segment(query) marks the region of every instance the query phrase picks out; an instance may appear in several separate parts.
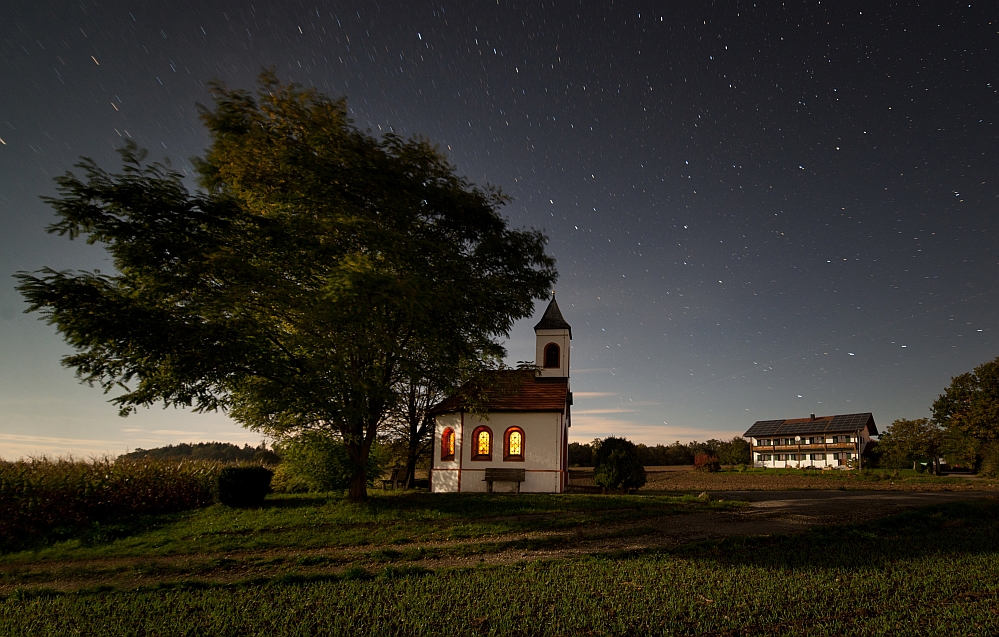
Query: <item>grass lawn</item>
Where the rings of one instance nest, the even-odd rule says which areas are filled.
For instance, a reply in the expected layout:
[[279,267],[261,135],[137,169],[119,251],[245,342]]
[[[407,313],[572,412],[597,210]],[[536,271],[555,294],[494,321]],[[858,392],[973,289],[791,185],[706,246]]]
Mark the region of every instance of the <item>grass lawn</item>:
[[[447,557],[508,548],[519,540],[559,542],[582,533],[624,539],[656,520],[682,512],[722,510],[738,505],[659,496],[439,496],[400,494],[373,498],[369,505],[351,506],[338,498],[276,497],[263,509],[237,512],[218,507],[146,520],[102,538],[96,530],[79,539],[0,557],[5,594],[0,604],[0,633],[14,635],[314,635],[319,634],[398,635],[643,635],[647,634],[778,635],[978,635],[999,633],[999,503],[991,500],[940,505],[860,525],[815,528],[800,535],[726,539],[651,551],[600,550],[589,555],[488,566],[448,566]],[[125,570],[69,593],[50,590],[60,582],[86,578],[72,568],[113,569],[117,563]],[[414,565],[416,547],[442,550],[442,564],[432,570]],[[226,559],[233,563],[213,566],[207,562]]]
[[[911,469],[895,470],[876,469],[858,470],[805,470],[793,468],[776,469],[747,467],[741,472],[733,468],[715,473],[697,472],[691,467],[649,467],[648,482],[642,491],[663,492],[667,491],[680,492],[759,490],[819,489],[918,491],[999,491],[999,480],[992,478],[957,476],[937,476],[927,473],[919,473]],[[579,485],[591,481],[591,469],[576,468],[570,473]]]
[[841,482],[855,482],[868,483],[886,481],[924,485],[934,484],[961,485],[968,484],[968,478],[964,476],[938,476],[925,472],[920,473],[912,469],[891,470],[883,469],[851,470],[808,470],[789,468],[780,469],[766,468],[747,468],[743,471],[732,469],[723,472],[746,475],[801,476]]

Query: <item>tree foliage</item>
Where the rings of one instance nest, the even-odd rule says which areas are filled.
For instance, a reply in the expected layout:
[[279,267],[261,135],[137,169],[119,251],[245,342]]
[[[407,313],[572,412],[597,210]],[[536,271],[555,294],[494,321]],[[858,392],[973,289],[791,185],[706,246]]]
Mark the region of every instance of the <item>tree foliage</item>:
[[528,316],[555,280],[554,261],[544,253],[545,238],[539,231],[510,229],[497,210],[507,200],[497,189],[480,189],[461,178],[439,150],[424,139],[405,140],[390,133],[378,139],[353,127],[344,102],[292,84],[282,85],[267,71],[261,75],[257,96],[214,83],[215,108],[200,112],[212,140],[205,157],[195,162],[202,191],[188,192],[181,174],[164,164],[145,162],[145,154],[131,144],[122,149],[123,171],[109,174],[87,158],[79,164],[83,177],[69,173],[57,179],[58,197],[47,198],[59,217],[48,231],[105,246],[117,273],[43,271],[17,274],[30,311],[40,311],[77,352],[62,360],[83,380],[121,393],[112,398],[123,414],[157,402],[203,410],[225,409],[242,424],[280,438],[306,431],[336,432],[344,442],[352,467],[351,498],[365,499],[367,457],[386,412],[399,400],[401,382],[417,370],[432,369],[438,378],[456,378],[458,367],[485,361],[504,353],[497,339],[507,334],[515,320]]
[[[693,465],[696,454],[702,453],[716,457],[722,465],[751,464],[750,447],[748,441],[740,437],[735,437],[727,441],[712,439],[703,442],[695,441],[684,443],[677,441],[668,445],[659,444],[651,446],[640,443],[635,444],[637,454],[643,466]],[[570,466],[594,466],[594,451],[599,448],[601,440],[596,440],[590,443],[570,443],[568,452]]]
[[[338,436],[326,431],[307,431],[294,436],[288,437],[277,444],[276,448],[282,459],[282,463],[279,467],[281,474],[281,480],[304,485],[308,491],[319,492],[342,491],[348,489],[354,473],[352,463],[342,439]],[[365,474],[368,487],[372,486],[382,473],[384,463],[382,454],[374,447],[368,457]]]
[[945,429],[941,447],[948,464],[966,467],[981,467],[988,458],[989,472],[993,471],[992,466],[999,463],[994,460],[996,445],[999,441],[999,357],[976,367],[973,371],[954,377],[950,384],[932,405],[933,422]]
[[281,461],[277,454],[263,443],[256,447],[252,447],[245,443],[242,448],[232,443],[208,442],[183,443],[150,449],[138,448],[134,451],[120,456],[122,458],[136,460],[147,458],[162,461],[191,460],[210,460],[224,462],[254,462],[268,464],[276,464]]
[[951,383],[932,405],[933,418],[937,423],[950,429],[955,429],[982,442],[999,441],[999,357],[993,360],[980,365],[973,370],[953,378]]
[[880,465],[892,468],[902,468],[921,458],[929,459],[935,469],[941,450],[944,432],[938,424],[927,418],[913,419],[897,419],[881,435],[878,442],[878,449],[881,456]]

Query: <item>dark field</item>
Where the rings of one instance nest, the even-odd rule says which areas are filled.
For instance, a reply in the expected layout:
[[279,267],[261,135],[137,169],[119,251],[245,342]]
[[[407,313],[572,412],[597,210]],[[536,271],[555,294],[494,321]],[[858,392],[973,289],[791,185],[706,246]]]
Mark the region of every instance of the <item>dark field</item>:
[[[219,507],[144,518],[110,531],[0,557],[4,598],[0,604],[0,627],[9,635],[312,635],[316,634],[567,635],[709,634],[714,635],[979,635],[999,632],[999,504],[992,498],[933,505],[855,524],[821,525],[821,516],[803,519],[822,504],[755,497],[756,502],[701,502],[689,496],[435,496],[405,493],[374,497],[369,505],[351,506],[338,497],[288,496],[271,498],[263,509],[236,511]],[[795,532],[765,535],[769,519]],[[833,491],[828,498],[842,508],[852,504]],[[898,508],[931,500],[894,500]],[[921,494],[930,498],[963,497],[958,494]]]

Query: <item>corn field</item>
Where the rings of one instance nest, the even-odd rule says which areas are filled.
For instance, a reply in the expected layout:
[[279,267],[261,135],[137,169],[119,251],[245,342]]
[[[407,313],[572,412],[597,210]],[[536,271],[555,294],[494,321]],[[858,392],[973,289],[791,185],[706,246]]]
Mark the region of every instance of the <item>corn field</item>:
[[223,464],[214,462],[162,462],[153,460],[95,459],[87,461],[43,458],[10,462],[0,461],[0,547],[13,544],[26,537],[60,527],[74,526],[114,516],[170,512],[206,506],[212,503],[214,486]]

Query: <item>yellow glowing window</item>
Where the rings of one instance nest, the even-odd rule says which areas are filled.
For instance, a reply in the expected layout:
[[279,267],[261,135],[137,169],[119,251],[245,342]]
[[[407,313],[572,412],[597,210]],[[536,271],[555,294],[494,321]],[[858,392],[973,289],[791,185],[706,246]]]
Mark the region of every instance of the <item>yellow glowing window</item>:
[[441,447],[441,452],[442,460],[453,460],[455,452],[455,433],[453,429],[449,428],[443,432]]
[[514,431],[510,433],[509,440],[509,455],[514,456],[522,455],[522,434],[518,431]]
[[490,454],[490,435],[488,431],[479,431],[477,442],[477,454],[484,456]]

